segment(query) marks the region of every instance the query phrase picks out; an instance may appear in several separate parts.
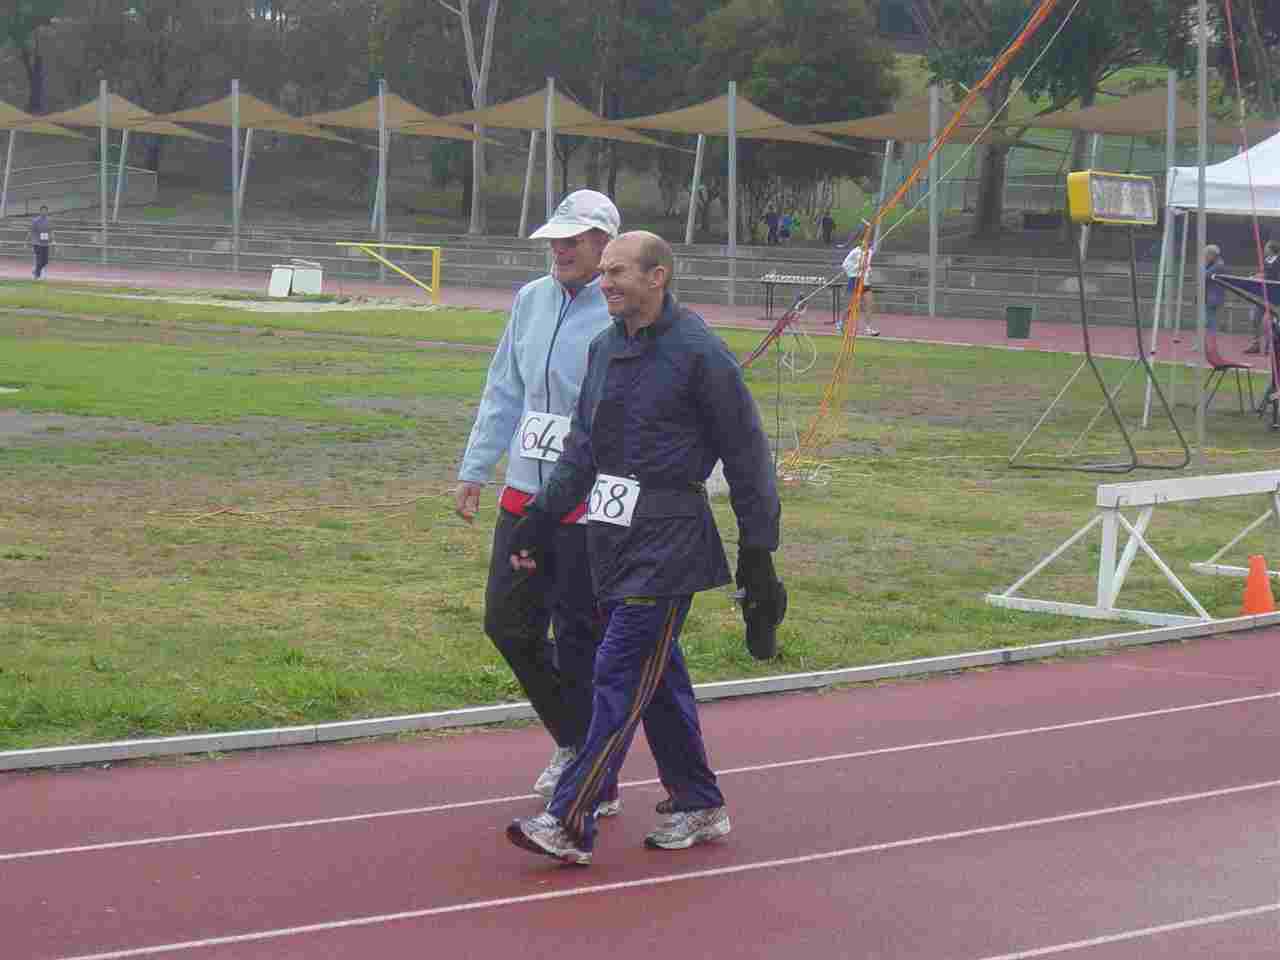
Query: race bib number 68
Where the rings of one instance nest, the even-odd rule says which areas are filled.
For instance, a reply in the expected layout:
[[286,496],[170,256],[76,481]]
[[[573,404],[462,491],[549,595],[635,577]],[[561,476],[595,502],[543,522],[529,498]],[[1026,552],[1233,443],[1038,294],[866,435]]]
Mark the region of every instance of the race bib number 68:
[[639,482],[630,478],[599,474],[589,499],[587,516],[590,521],[604,522],[629,528],[641,488]]

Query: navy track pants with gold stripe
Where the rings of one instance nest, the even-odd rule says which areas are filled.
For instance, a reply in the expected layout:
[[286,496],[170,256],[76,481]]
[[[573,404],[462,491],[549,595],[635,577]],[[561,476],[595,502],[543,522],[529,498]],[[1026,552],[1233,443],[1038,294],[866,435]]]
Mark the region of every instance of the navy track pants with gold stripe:
[[721,806],[724,801],[706,757],[693,689],[677,639],[693,599],[687,596],[627,599],[604,604],[607,627],[597,652],[594,675],[592,719],[583,748],[561,778],[549,810],[587,850],[592,848],[595,834],[594,811],[604,785],[615,779],[641,721],[658,767],[660,779],[674,797],[677,809],[692,810]]

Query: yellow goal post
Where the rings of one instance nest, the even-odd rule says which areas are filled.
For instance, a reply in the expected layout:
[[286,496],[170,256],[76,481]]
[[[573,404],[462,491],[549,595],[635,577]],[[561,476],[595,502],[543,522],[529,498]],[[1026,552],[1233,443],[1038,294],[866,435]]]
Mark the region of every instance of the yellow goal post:
[[[433,305],[439,304],[442,250],[441,246],[431,246],[389,243],[370,241],[337,241],[336,246],[358,249],[376,261],[396,272],[421,288],[429,294]],[[389,259],[378,251],[397,250],[427,252],[431,253],[431,277],[429,285]]]

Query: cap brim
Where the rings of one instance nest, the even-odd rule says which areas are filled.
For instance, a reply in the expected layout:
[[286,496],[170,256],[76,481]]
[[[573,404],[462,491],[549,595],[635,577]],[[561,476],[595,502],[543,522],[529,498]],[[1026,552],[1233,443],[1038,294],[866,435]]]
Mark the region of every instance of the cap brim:
[[597,224],[580,222],[556,221],[552,220],[547,223],[530,235],[529,239],[565,239],[578,236],[593,229],[602,229]]

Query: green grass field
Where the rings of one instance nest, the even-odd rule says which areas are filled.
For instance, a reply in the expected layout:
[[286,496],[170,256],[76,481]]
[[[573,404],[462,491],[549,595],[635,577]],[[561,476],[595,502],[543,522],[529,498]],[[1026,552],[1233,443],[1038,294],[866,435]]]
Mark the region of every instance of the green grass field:
[[[0,285],[0,385],[16,392],[0,392],[0,749],[375,716],[521,699],[480,625],[493,504],[471,528],[452,513],[453,478],[503,316],[468,310],[254,313],[229,305],[178,304],[31,284]],[[859,341],[839,422],[840,439],[823,453],[821,469],[786,479],[780,568],[792,595],[778,662],[750,660],[727,590],[698,597],[683,639],[697,681],[848,666],[1110,632],[1118,626],[995,609],[982,596],[1004,588],[1090,517],[1097,475],[1009,469],[1007,457],[1076,366],[1079,358],[1041,353]],[[1242,583],[1187,573],[1264,507],[1233,502],[1165,510],[1148,534],[1214,614],[1237,611]],[[778,383],[773,355],[748,375],[770,430],[788,440],[813,414],[835,360],[835,340],[822,338],[812,372]],[[1194,469],[1206,473],[1264,468],[1274,462],[1277,437],[1223,401],[1208,418],[1213,446]],[[1082,380],[1032,446],[1044,463],[1059,463],[1100,402],[1099,388]],[[1096,537],[1033,581],[1029,594],[1085,601],[1092,598]],[[1142,556],[1122,597],[1124,604],[1182,611],[1180,600]],[[1118,448],[1114,432],[1099,428],[1077,453],[1090,456]],[[1143,450],[1171,453],[1175,437],[1164,427],[1140,435]],[[1133,417],[1142,397],[1136,376],[1117,401]],[[725,501],[715,507],[732,556],[734,523]],[[744,353],[759,334],[726,330],[729,346]],[[1241,556],[1265,544],[1258,532],[1237,550]],[[1127,366],[1110,362],[1103,371],[1114,384]]]

